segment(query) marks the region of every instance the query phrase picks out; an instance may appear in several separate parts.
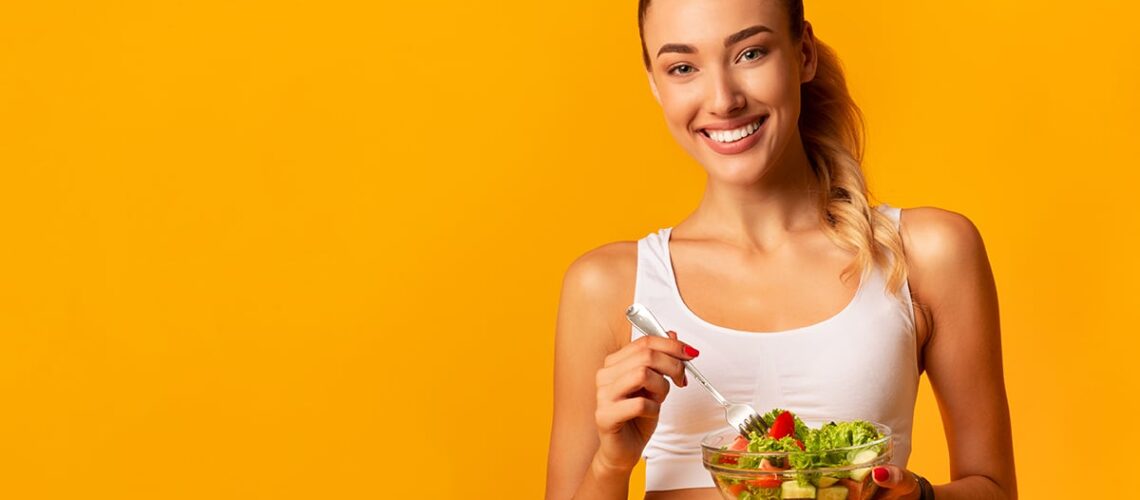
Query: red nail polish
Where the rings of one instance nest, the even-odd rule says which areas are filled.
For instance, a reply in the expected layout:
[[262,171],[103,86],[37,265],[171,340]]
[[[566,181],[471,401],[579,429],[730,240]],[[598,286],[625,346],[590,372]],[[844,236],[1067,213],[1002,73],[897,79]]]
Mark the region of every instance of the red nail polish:
[[873,469],[874,480],[881,482],[886,482],[889,477],[889,471],[884,467],[877,467]]
[[699,351],[696,349],[688,345],[684,345],[683,349],[686,355],[693,357],[697,357],[699,355]]

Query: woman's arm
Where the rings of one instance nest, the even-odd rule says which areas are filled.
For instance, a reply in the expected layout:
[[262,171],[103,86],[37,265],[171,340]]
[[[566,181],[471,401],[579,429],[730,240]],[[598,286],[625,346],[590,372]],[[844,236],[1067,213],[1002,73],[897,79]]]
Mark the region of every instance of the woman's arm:
[[563,280],[556,327],[554,389],[554,410],[547,468],[546,498],[550,500],[575,498],[626,499],[628,495],[629,472],[623,474],[594,459],[600,440],[595,423],[596,375],[607,355],[621,347],[605,313],[616,310],[625,311],[622,303],[632,300],[636,268],[636,243],[633,243],[631,259],[629,243],[615,243],[592,251],[577,259],[567,270]]
[[910,286],[916,301],[923,306],[931,331],[923,349],[924,364],[940,409],[950,456],[951,483],[935,486],[937,500],[960,499],[1017,499],[1010,419],[1002,366],[998,302],[994,280],[981,236],[972,222],[962,215],[934,208],[904,209],[901,218],[901,228],[908,264]]
[[620,242],[601,247],[586,254],[572,264],[565,275],[558,316],[555,347],[554,413],[548,461],[546,498],[552,499],[626,500],[630,476],[656,426],[660,408],[670,390],[666,375],[681,387],[687,385],[682,360],[693,359],[698,353],[677,340],[672,331],[669,339],[643,336],[631,342],[624,312],[634,295],[637,249],[635,242]]

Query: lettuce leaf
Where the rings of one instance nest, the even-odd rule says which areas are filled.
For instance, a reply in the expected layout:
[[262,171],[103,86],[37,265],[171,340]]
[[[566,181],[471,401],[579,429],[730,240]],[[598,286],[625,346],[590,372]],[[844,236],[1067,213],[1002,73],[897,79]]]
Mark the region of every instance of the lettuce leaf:
[[819,452],[849,447],[864,445],[881,438],[876,428],[868,422],[859,420],[839,423],[831,422],[818,429],[812,429],[806,439],[803,440],[806,452]]

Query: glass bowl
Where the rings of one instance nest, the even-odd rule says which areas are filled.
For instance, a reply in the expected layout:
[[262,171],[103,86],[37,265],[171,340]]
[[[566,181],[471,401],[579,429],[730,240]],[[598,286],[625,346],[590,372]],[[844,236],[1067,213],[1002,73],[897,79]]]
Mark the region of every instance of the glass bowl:
[[[867,444],[818,452],[753,452],[728,450],[739,433],[737,429],[727,428],[707,434],[701,443],[703,465],[711,473],[717,488],[725,499],[738,500],[801,499],[834,500],[865,500],[874,496],[877,486],[871,478],[871,468],[889,462],[893,452],[890,427],[871,422],[882,437]],[[835,463],[841,460],[848,461],[850,465],[826,467],[793,468],[791,463],[804,464]]]

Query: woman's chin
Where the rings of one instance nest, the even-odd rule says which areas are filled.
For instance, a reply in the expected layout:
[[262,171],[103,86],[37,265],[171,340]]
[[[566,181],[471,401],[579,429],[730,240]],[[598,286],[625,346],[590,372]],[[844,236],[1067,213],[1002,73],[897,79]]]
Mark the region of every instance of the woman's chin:
[[747,158],[736,158],[730,159],[720,158],[705,162],[705,169],[711,179],[719,183],[745,186],[755,184],[762,176],[767,169],[764,159],[753,155]]

